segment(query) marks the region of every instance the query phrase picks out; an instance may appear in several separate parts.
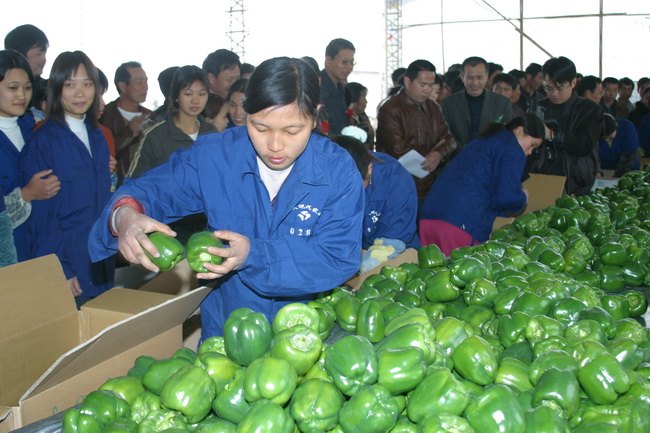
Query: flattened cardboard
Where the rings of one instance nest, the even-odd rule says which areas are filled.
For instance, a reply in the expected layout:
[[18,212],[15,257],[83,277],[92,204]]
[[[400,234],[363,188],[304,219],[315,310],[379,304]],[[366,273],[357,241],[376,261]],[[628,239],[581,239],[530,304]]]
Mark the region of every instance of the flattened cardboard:
[[[525,213],[530,213],[540,209],[544,209],[555,204],[555,200],[562,195],[566,178],[565,176],[560,176],[531,173],[529,178],[522,184],[528,192],[529,196],[528,202]],[[513,222],[514,218],[509,218],[497,217],[493,225],[493,230],[497,229]]]
[[368,276],[379,273],[382,267],[388,265],[395,267],[408,262],[418,263],[417,250],[413,248],[408,248],[401,254],[394,258],[387,261],[359,276],[350,279],[346,284],[350,286],[354,291],[358,290],[363,282]]

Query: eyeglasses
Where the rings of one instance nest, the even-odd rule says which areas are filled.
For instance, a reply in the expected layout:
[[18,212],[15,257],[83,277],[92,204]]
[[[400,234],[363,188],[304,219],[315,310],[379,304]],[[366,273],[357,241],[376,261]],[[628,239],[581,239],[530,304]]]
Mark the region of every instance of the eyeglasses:
[[357,63],[353,60],[344,59],[340,60],[341,65],[346,66],[355,66],[356,64]]
[[544,82],[543,87],[547,94],[549,94],[555,92],[560,93],[567,89],[568,88],[570,88],[570,85],[568,83],[564,85],[555,87],[551,86]]

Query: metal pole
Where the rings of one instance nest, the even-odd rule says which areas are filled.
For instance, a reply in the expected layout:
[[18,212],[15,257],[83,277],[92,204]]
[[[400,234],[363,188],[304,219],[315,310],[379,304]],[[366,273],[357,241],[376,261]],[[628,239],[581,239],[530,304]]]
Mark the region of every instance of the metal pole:
[[600,0],[599,23],[599,77],[603,77],[603,23],[604,19],[603,14],[603,0]]
[[524,4],[524,0],[520,0],[520,30],[519,34],[520,44],[520,69],[524,71],[524,38],[523,34],[524,30],[524,14],[523,10]]

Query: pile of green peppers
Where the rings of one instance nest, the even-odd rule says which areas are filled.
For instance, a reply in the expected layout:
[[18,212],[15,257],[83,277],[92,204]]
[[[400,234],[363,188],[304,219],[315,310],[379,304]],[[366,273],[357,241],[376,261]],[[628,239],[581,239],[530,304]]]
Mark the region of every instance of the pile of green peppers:
[[634,287],[650,286],[650,173],[632,172],[621,178],[618,188],[608,188],[580,198],[562,197],[552,207],[516,218],[513,223],[494,232],[491,240],[479,246],[459,248],[446,258],[435,245],[420,248],[417,262],[384,267],[366,279],[356,292],[340,286],[305,304],[289,304],[280,310],[271,324],[262,314],[246,308],[235,310],[225,323],[224,335],[203,341],[197,352],[184,348],[164,360],[141,355],[126,376],[108,380],[100,389],[89,394],[79,407],[65,412],[63,433],[128,432],[271,433],[376,433],[609,432],[630,433],[650,431],[650,333],[637,319],[647,311],[646,295]]

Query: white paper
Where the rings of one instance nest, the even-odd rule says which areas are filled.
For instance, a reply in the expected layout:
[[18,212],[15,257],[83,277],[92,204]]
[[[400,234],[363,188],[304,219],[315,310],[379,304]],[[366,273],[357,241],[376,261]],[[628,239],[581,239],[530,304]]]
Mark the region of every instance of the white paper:
[[420,154],[416,150],[411,150],[405,154],[401,157],[398,160],[409,173],[419,178],[423,178],[430,174],[430,172],[425,170],[421,167],[421,163],[426,159]]

